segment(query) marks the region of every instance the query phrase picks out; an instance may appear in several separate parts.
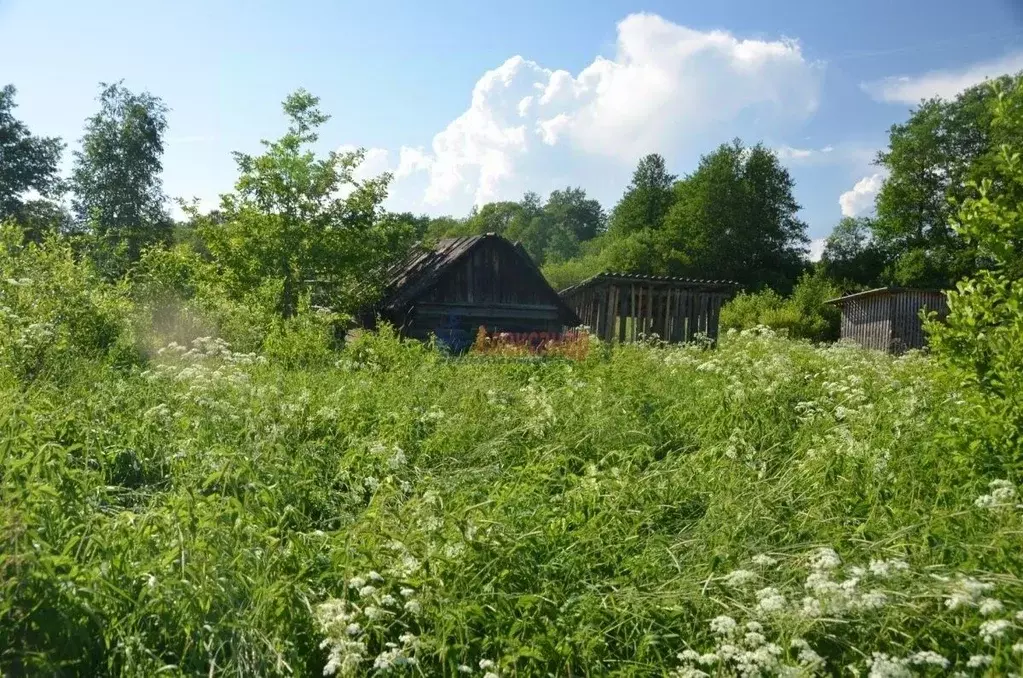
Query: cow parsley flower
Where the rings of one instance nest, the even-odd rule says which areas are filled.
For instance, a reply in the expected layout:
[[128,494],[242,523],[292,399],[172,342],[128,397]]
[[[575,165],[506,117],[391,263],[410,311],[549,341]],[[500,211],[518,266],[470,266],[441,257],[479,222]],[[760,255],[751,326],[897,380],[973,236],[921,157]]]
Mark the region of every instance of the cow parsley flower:
[[758,603],[757,607],[763,612],[775,612],[783,609],[786,603],[786,598],[775,588],[771,587],[767,587],[757,592]]
[[867,663],[870,667],[869,678],[912,678],[912,673],[907,666],[907,660],[899,657],[892,657],[886,654],[875,652]]
[[825,547],[817,550],[811,558],[810,564],[813,569],[818,570],[829,570],[839,567],[842,563],[841,559],[835,550],[831,548]]
[[484,671],[495,668],[495,662],[491,660],[487,659],[483,659],[479,661],[479,668]]
[[738,626],[736,622],[732,617],[725,615],[721,615],[711,620],[710,625],[711,631],[717,635],[724,636],[728,636],[732,634]]
[[1003,603],[999,600],[994,598],[984,598],[980,601],[979,608],[979,612],[983,615],[988,616],[1002,612],[1004,608]]
[[773,566],[777,564],[777,559],[771,557],[765,554],[758,554],[752,558],[752,562],[756,565],[763,567],[769,567]]
[[748,570],[740,569],[736,569],[725,576],[724,580],[727,585],[734,588],[739,588],[757,579],[758,577],[755,573]]
[[1012,625],[1010,621],[1002,619],[984,621],[980,626],[979,632],[985,642],[992,643],[997,639],[1003,637],[1005,633]]
[[909,663],[915,665],[926,665],[935,666],[944,669],[948,668],[950,663],[948,659],[936,652],[927,650],[928,651],[920,651],[908,657]]
[[993,659],[992,655],[972,655],[967,662],[967,667],[972,668],[979,668],[987,666],[992,663]]

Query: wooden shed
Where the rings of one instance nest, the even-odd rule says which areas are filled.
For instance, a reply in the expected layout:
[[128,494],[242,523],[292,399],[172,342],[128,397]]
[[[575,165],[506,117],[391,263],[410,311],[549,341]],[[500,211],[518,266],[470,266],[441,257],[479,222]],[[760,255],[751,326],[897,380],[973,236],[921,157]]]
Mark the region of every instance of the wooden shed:
[[927,343],[920,314],[922,309],[937,312],[941,318],[948,314],[947,300],[943,291],[934,289],[918,289],[895,287],[884,287],[849,295],[826,302],[841,307],[841,338],[851,339],[863,347],[897,353],[907,350],[923,348]]
[[418,246],[403,260],[389,270],[383,299],[364,316],[364,324],[371,325],[377,315],[391,323],[405,336],[426,340],[432,334],[453,350],[463,350],[471,345],[481,325],[491,332],[561,334],[565,329],[580,326],[580,320],[551,287],[523,247],[493,233],[481,235],[444,239],[431,248]]
[[561,292],[561,296],[592,332],[605,341],[634,341],[641,335],[657,334],[661,339],[672,342],[691,341],[698,332],[715,339],[718,333],[720,307],[735,293],[738,286],[730,281],[712,281],[673,277],[606,272],[599,274]]

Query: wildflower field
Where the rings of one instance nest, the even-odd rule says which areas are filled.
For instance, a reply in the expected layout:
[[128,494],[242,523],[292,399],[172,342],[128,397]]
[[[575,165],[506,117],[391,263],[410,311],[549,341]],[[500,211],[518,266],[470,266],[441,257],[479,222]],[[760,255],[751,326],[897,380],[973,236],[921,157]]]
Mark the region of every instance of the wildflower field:
[[428,346],[402,342],[387,333],[361,335],[323,365],[301,368],[208,338],[166,347],[139,363],[77,357],[72,366],[26,380],[13,360],[47,328],[26,328],[6,345],[0,370],[0,664],[4,675],[425,675],[508,676],[1003,675],[1020,671],[1023,658],[1022,522],[1009,462],[970,442],[972,399],[961,380],[920,353],[894,357],[841,345],[818,347],[757,330],[725,336],[718,347],[593,344],[582,359],[446,358]]

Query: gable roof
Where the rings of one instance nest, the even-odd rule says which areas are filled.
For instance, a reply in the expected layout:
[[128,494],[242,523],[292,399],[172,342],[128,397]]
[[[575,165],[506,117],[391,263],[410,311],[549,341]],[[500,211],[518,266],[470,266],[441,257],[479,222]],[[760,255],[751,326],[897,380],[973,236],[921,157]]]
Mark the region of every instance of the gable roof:
[[385,274],[386,281],[383,295],[377,306],[379,309],[393,311],[398,310],[430,289],[449,270],[470,253],[485,243],[490,243],[505,249],[506,254],[534,275],[539,283],[548,289],[552,305],[556,305],[565,318],[574,322],[568,324],[580,324],[578,316],[548,283],[542,273],[520,242],[513,243],[494,233],[442,239],[432,248],[419,244],[402,260],[390,267]]

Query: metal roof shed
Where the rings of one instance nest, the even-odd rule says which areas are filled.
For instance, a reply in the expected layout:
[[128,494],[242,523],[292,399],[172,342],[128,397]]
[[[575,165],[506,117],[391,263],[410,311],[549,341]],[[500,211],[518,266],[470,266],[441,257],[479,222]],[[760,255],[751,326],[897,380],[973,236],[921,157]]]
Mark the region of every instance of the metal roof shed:
[[941,318],[948,314],[947,301],[943,290],[894,287],[883,287],[845,296],[825,302],[841,307],[841,338],[852,340],[864,347],[895,353],[900,353],[906,350],[923,348],[926,344],[926,337],[920,317],[920,310],[936,311]]

